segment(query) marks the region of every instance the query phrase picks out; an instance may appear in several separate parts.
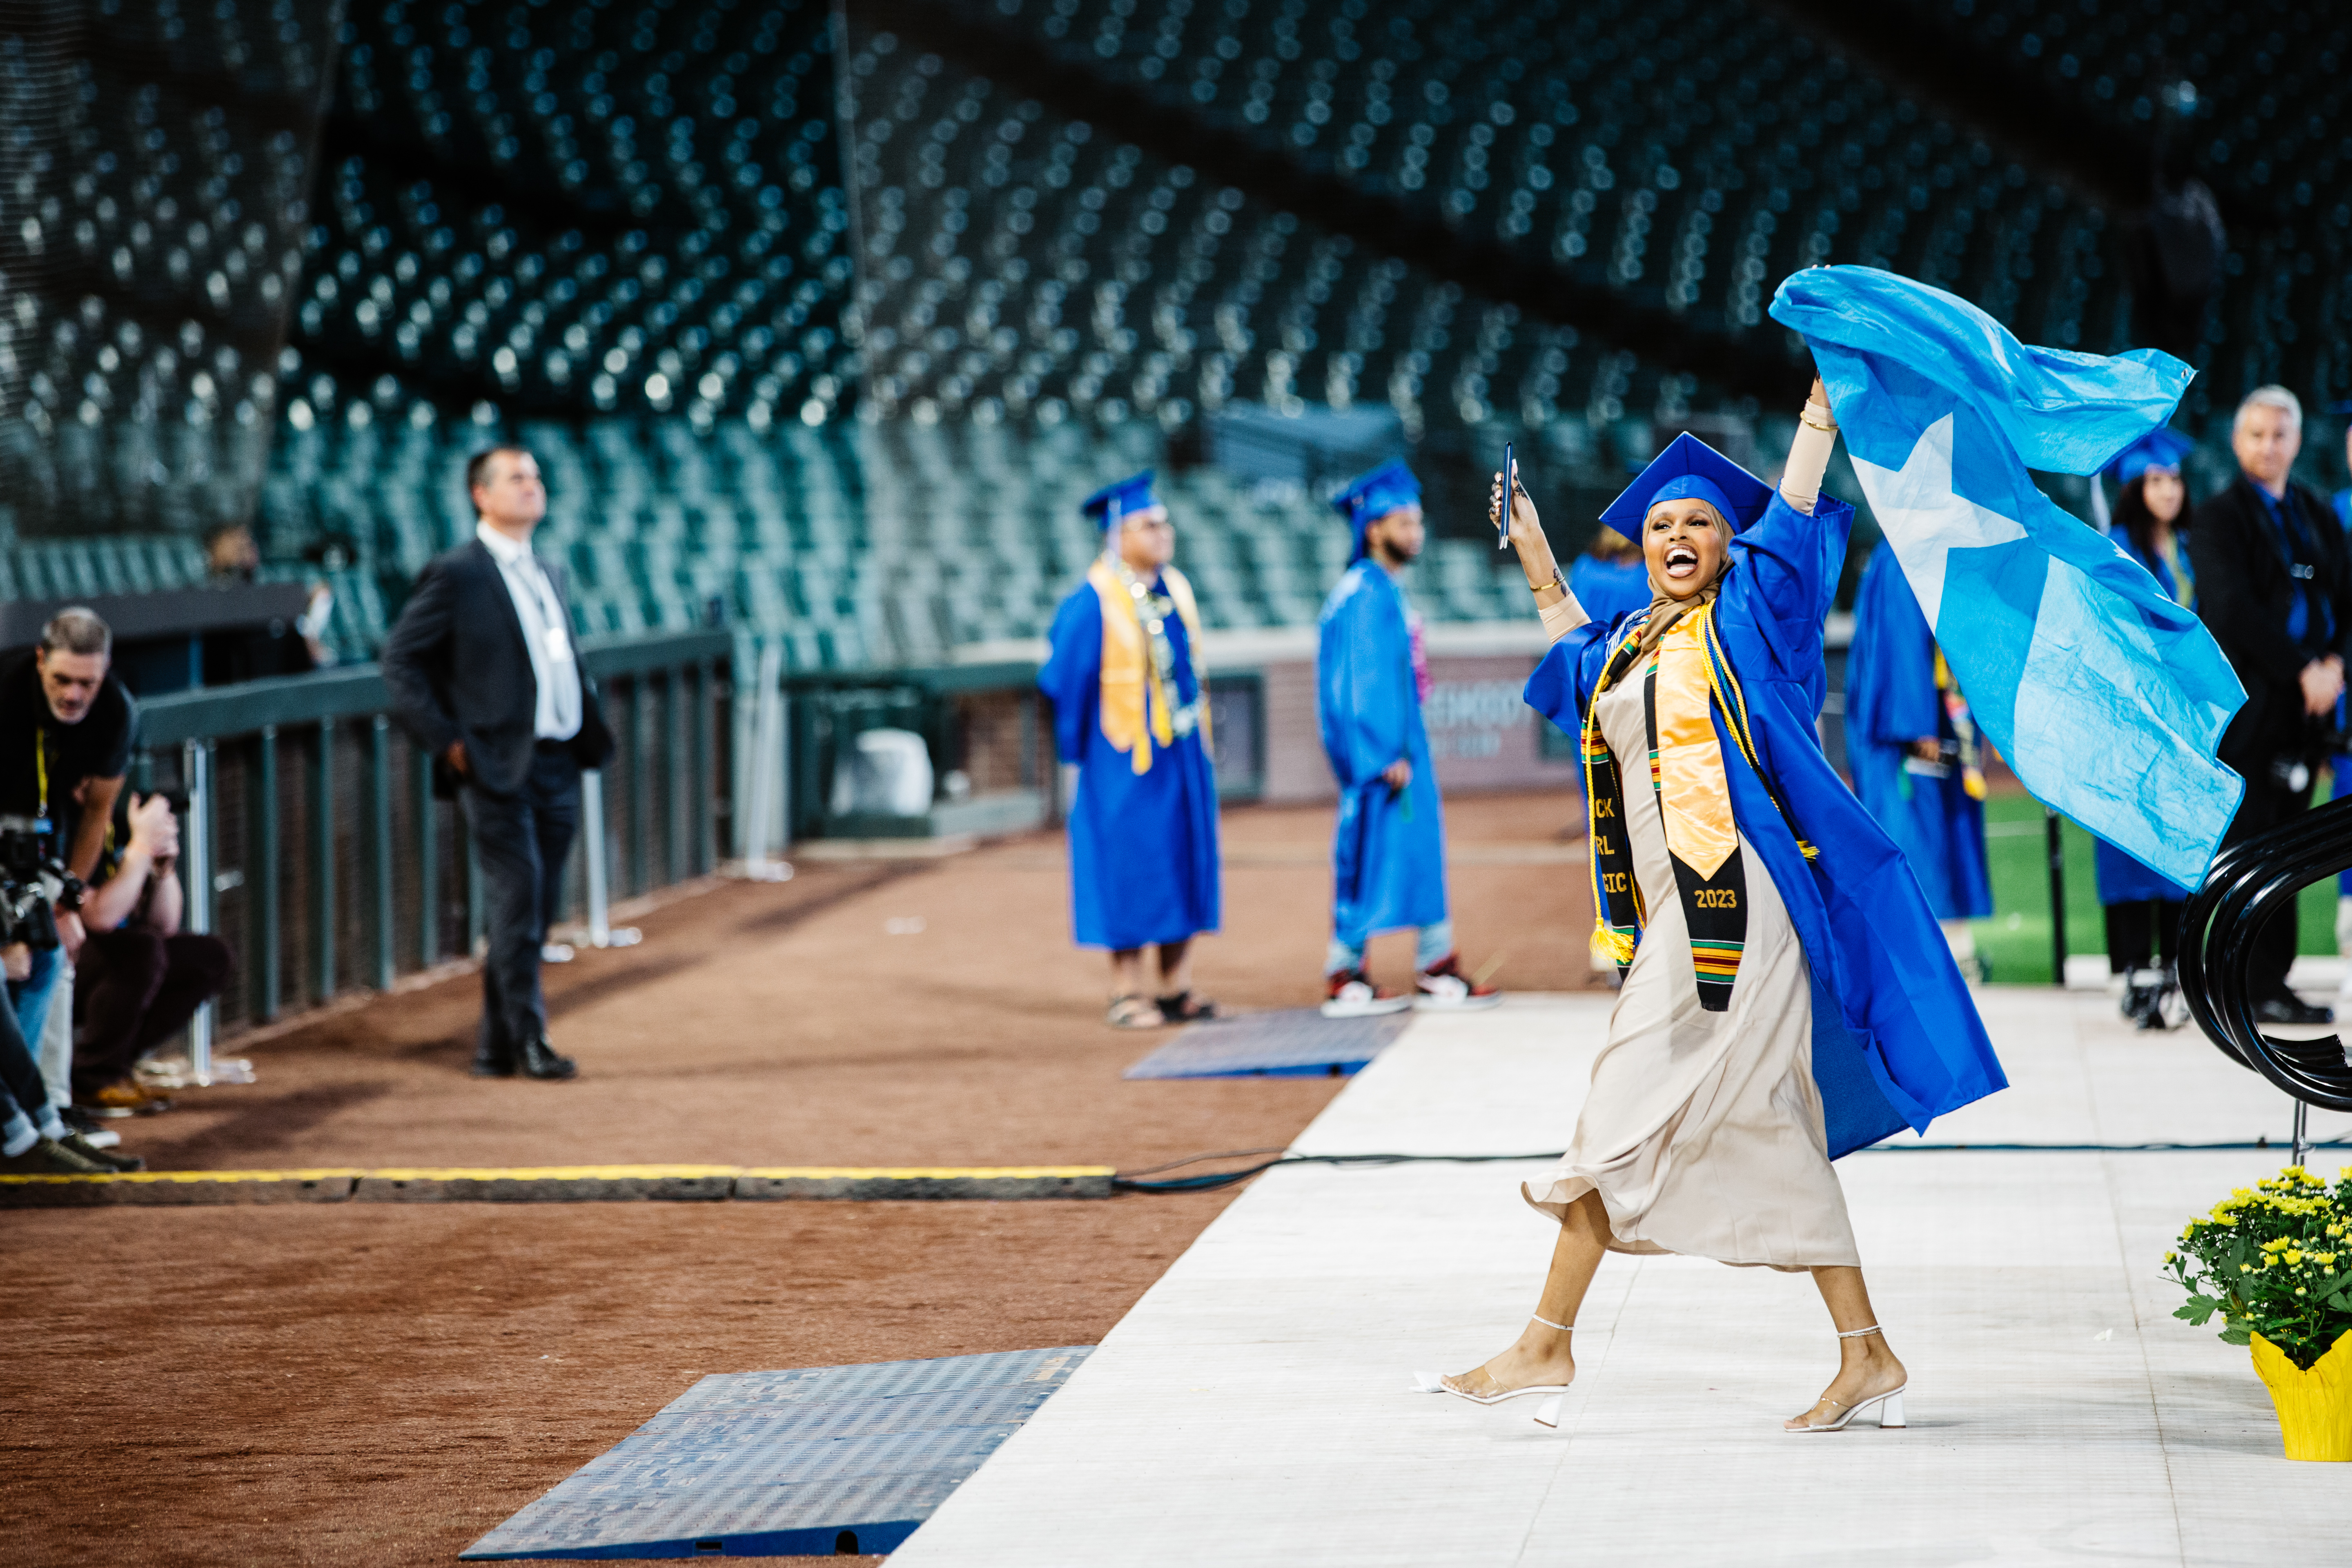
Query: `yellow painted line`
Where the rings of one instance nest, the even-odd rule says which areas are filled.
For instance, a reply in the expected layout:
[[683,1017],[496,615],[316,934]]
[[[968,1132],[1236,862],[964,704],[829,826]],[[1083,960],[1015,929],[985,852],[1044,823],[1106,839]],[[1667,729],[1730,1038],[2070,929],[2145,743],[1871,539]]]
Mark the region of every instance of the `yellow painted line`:
[[732,1176],[740,1173],[738,1167],[724,1165],[682,1164],[671,1165],[594,1165],[503,1168],[430,1167],[373,1169],[350,1173],[360,1177],[387,1180],[563,1181],[603,1179],[650,1179]]
[[793,1179],[992,1179],[1007,1178],[1035,1179],[1052,1178],[1069,1179],[1115,1174],[1114,1166],[1026,1166],[1023,1167],[908,1167],[888,1168],[820,1167],[768,1167],[744,1168],[735,1173],[739,1175]]
[[0,1175],[0,1184],[47,1184],[84,1183],[184,1184],[212,1183],[269,1183],[359,1177],[371,1173],[356,1168],[319,1168],[292,1170],[208,1171],[205,1170],[121,1173],[89,1174],[42,1174]]
[[367,1169],[352,1167],[226,1171],[204,1170],[78,1174],[0,1174],[0,1184],[271,1183],[349,1178],[402,1181],[555,1181],[729,1177],[751,1176],[773,1179],[875,1180],[1002,1179],[1071,1179],[1114,1174],[1114,1166],[979,1167],[740,1167],[722,1165],[652,1165],[648,1164],[498,1168],[426,1167]]

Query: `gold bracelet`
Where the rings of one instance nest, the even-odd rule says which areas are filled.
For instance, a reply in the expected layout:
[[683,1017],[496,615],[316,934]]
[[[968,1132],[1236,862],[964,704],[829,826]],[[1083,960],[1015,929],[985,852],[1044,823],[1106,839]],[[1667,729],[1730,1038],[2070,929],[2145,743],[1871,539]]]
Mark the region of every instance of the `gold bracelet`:
[[1839,428],[1832,414],[1825,421],[1813,418],[1814,410],[1819,406],[1809,399],[1801,411],[1801,419],[1803,424],[1817,430],[1833,432]]
[[1543,592],[1555,587],[1559,589],[1565,594],[1570,591],[1563,576],[1556,565],[1554,577],[1550,581],[1538,584],[1530,584],[1530,594],[1539,595]]

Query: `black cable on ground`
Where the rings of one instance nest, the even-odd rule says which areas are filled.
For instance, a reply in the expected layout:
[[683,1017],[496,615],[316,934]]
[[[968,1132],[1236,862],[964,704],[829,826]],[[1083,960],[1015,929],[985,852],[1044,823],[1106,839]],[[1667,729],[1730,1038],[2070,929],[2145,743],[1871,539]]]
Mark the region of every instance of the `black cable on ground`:
[[[1339,1166],[1381,1166],[1421,1163],[1530,1163],[1557,1161],[1564,1151],[1503,1154],[1417,1154],[1381,1152],[1348,1154],[1296,1154],[1268,1148],[1205,1153],[1114,1175],[1111,1182],[1115,1190],[1160,1194],[1204,1192],[1222,1189],[1278,1166],[1314,1163]],[[1856,1152],[1931,1152],[2111,1153],[2188,1152],[2247,1152],[2286,1148],[2263,1139],[2252,1142],[2105,1143],[1947,1142],[1941,1143],[1882,1143]],[[1275,1156],[1235,1169],[1156,1181],[1142,1178],[1206,1162],[1260,1156]],[[2315,1141],[2313,1150],[2352,1148],[2352,1137]]]

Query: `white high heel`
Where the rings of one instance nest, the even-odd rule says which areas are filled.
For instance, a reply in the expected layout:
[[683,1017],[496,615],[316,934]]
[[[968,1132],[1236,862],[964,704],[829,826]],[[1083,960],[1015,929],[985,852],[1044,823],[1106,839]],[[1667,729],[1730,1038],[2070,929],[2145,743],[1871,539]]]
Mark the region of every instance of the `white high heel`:
[[[1491,1405],[1526,1395],[1549,1395],[1536,1418],[1546,1426],[1556,1426],[1560,1396],[1567,1392],[1569,1384],[1532,1384],[1484,1395],[1472,1394],[1447,1384],[1440,1374],[1425,1371],[1416,1371],[1414,1374],[1416,1390],[1420,1392],[1450,1394],[1481,1405]],[[1531,1314],[1531,1321],[1561,1332],[1573,1332],[1573,1326],[1554,1322]],[[1548,1413],[1553,1419],[1544,1420]]]
[[[1782,1428],[1792,1435],[1843,1431],[1856,1416],[1866,1411],[1876,1410],[1878,1426],[1882,1429],[1899,1429],[1907,1426],[1903,1397],[1907,1388],[1907,1382],[1895,1389],[1864,1400],[1851,1406],[1824,1395],[1820,1402],[1837,1406],[1841,1413],[1834,1421]],[[1883,1332],[1878,1325],[1874,1324],[1859,1330],[1842,1332],[1836,1337],[1843,1339],[1856,1338]]]

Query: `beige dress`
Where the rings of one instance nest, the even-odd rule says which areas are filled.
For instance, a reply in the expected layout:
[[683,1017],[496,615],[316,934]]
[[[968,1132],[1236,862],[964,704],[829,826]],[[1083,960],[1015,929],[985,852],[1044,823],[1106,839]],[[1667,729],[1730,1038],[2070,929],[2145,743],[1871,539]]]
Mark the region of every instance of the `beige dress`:
[[[1766,866],[1742,838],[1748,906],[1743,956],[1727,1012],[1706,1012],[1699,1003],[1685,916],[1646,768],[1628,769],[1626,826],[1648,923],[1626,975],[1569,1151],[1544,1180],[1522,1186],[1528,1202],[1558,1218],[1585,1191],[1599,1191],[1610,1216],[1612,1251],[1679,1254],[1786,1269],[1860,1263],[1841,1188],[1827,1155],[1822,1107],[1810,1065],[1811,994],[1806,957]],[[1618,758],[1645,758],[1649,750],[1641,679],[1630,677],[1598,700],[1600,729]]]

